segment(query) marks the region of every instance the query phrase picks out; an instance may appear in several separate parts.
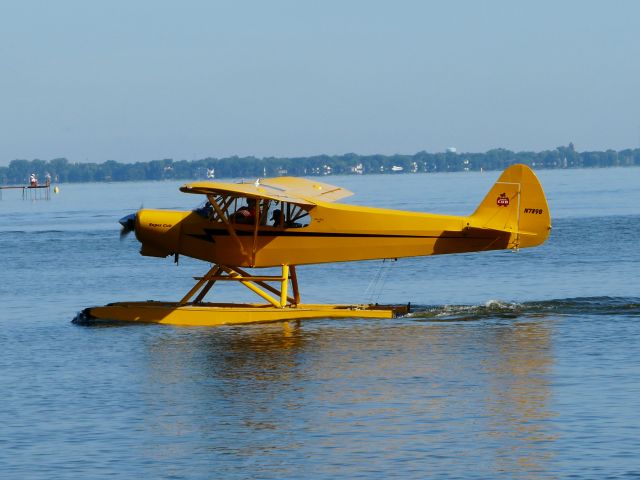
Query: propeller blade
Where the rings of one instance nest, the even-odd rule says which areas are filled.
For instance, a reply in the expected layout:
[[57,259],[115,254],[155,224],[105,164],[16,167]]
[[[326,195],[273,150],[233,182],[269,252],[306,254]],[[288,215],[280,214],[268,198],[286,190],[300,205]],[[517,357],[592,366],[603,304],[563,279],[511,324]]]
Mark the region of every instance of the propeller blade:
[[121,241],[125,239],[131,232],[131,230],[129,230],[123,227],[120,231],[120,239]]
[[119,222],[122,226],[120,233],[120,240],[124,240],[129,233],[135,231],[136,214],[134,213],[121,218]]

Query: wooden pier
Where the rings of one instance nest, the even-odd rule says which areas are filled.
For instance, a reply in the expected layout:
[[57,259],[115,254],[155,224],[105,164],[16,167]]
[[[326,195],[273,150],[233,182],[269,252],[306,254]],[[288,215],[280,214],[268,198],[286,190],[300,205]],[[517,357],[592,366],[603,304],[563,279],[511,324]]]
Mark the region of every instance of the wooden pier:
[[4,190],[22,190],[22,200],[50,200],[51,196],[51,185],[52,184],[48,183],[44,185],[30,186],[31,185],[18,186],[0,186],[0,200],[2,200]]

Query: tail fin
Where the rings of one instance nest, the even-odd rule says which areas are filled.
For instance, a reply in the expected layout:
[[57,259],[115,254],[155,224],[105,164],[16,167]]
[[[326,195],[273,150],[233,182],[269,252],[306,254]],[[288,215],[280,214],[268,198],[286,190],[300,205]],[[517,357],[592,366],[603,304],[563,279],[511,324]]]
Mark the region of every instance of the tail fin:
[[468,220],[468,227],[475,228],[497,230],[512,233],[508,244],[512,248],[524,248],[536,246],[542,244],[548,236],[551,228],[551,221],[548,205],[541,185],[535,174],[527,165],[517,164],[509,167],[504,171],[475,211]]

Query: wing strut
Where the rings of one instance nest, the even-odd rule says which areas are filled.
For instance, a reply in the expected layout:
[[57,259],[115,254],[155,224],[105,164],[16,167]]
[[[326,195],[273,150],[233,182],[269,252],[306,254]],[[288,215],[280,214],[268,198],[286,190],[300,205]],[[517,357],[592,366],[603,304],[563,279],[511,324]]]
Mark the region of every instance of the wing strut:
[[241,254],[246,257],[246,253],[242,243],[237,235],[233,226],[229,221],[227,216],[224,212],[229,205],[230,201],[226,206],[225,210],[222,209],[213,195],[206,195],[209,201],[213,207],[219,217],[225,225],[230,235],[234,240],[239,245]]

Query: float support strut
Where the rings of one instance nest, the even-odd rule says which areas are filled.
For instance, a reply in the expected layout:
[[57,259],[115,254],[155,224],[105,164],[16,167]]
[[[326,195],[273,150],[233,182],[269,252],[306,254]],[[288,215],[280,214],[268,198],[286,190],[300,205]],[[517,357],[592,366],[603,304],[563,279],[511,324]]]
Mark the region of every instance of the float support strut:
[[[297,305],[300,301],[300,297],[295,267],[286,264],[281,266],[281,275],[277,276],[271,275],[258,276],[252,275],[237,267],[230,267],[222,265],[215,265],[202,277],[194,277],[198,281],[194,286],[182,299],[179,304],[185,306],[200,289],[200,291],[193,301],[194,305],[201,302],[217,281],[237,281],[274,306],[280,308]],[[289,280],[291,280],[293,293],[293,297],[288,295],[289,287]],[[268,284],[267,282],[278,282],[280,289]]]

